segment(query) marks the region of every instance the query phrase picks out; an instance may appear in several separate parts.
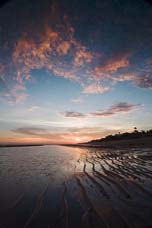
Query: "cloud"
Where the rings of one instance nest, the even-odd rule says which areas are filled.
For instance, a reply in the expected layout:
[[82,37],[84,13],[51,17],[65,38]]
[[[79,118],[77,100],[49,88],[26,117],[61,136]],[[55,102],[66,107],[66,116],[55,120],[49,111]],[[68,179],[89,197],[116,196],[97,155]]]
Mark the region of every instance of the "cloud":
[[7,101],[10,105],[14,105],[14,104],[16,105],[20,103],[22,103],[27,99],[28,95],[26,91],[26,88],[22,85],[17,84],[9,90],[5,90],[4,93],[2,93],[0,100],[3,101]]
[[71,43],[67,41],[63,41],[60,43],[59,44],[57,48],[57,52],[61,55],[66,55],[68,52],[70,48],[71,44]]
[[106,109],[97,111],[95,112],[93,112],[85,114],[78,112],[71,111],[67,111],[63,113],[62,113],[64,117],[71,118],[76,118],[93,117],[106,117],[115,115],[121,113],[127,113],[137,109],[141,107],[143,105],[139,104],[130,104],[126,102],[120,102],[118,103],[113,105]]
[[86,115],[79,112],[69,111],[67,111],[61,114],[65,117],[77,118],[81,118],[86,116]]
[[104,92],[109,90],[110,88],[109,87],[98,84],[94,84],[96,83],[89,85],[84,87],[83,92],[84,93],[88,94],[99,93],[104,93]]
[[[151,39],[152,31],[150,23],[152,19],[151,7],[148,8],[146,3],[143,0],[143,7],[135,0],[133,4],[132,0],[125,1],[121,4],[117,4],[116,2],[111,0],[106,3],[103,1],[96,7],[91,7],[91,14],[86,1],[75,5],[68,1],[64,1],[64,8],[59,1],[45,1],[39,0],[37,4],[26,5],[27,12],[22,4],[12,4],[13,9],[11,13],[7,7],[1,13],[2,41],[2,45],[0,56],[0,77],[2,86],[8,88],[4,95],[4,99],[9,97],[16,102],[23,102],[27,98],[27,94],[22,92],[15,95],[14,89],[17,85],[25,87],[27,82],[31,80],[31,71],[34,69],[43,69],[50,72],[50,76],[52,75],[75,81],[80,84],[83,93],[103,93],[109,90],[118,83],[128,81],[134,85],[141,88],[152,89],[152,78],[151,74],[152,70],[151,63]],[[15,18],[11,17],[14,11],[17,16]],[[125,14],[124,9],[128,9],[127,14]],[[7,14],[8,19],[3,21]],[[37,7],[42,9],[40,13]],[[20,20],[17,19],[22,15]],[[140,16],[143,12],[143,17]]]
[[69,143],[73,143],[84,142],[88,141],[92,139],[100,138],[112,133],[116,133],[119,129],[107,129],[99,127],[93,127],[73,128],[66,128],[48,129],[36,127],[23,127],[21,128],[12,129],[12,132],[15,134],[11,136],[12,139],[7,138],[3,138],[3,141],[7,140],[5,141],[12,143],[16,143],[14,142],[21,143]]
[[81,97],[79,97],[72,99],[72,102],[75,103],[83,103],[84,101],[85,100]]
[[120,102],[104,110],[93,112],[95,113],[91,113],[91,116],[98,117],[103,117],[112,116],[119,113],[127,113],[140,107],[141,107],[141,104],[131,104],[124,102]]
[[85,49],[85,48],[82,49],[80,45],[80,49],[76,51],[74,58],[74,65],[78,66],[79,67],[86,63],[90,63],[91,62],[93,58],[93,54]]
[[5,65],[0,62],[0,78],[3,78],[3,75],[5,71]]
[[27,111],[32,112],[40,108],[39,106],[32,106],[27,109],[29,110]]
[[136,85],[143,88],[147,88],[152,89],[152,75],[148,74],[143,77],[139,77],[141,78],[137,77],[135,83],[136,81]]
[[138,87],[143,88],[152,89],[152,75],[151,73],[147,73],[147,74],[139,72],[140,73],[136,72],[132,71],[134,72],[129,72],[121,74],[114,78],[114,81],[117,82],[131,81]]
[[17,133],[25,134],[32,135],[47,136],[45,135],[49,133],[49,131],[47,129],[35,127],[25,127],[21,128],[18,128],[14,130],[11,130]]
[[53,128],[49,130],[44,128],[36,127],[22,127],[20,128],[12,129],[12,132],[16,134],[15,135],[17,134],[17,136],[22,135],[22,137],[21,137],[23,141],[27,139],[28,140],[32,142],[34,142],[37,138],[38,142],[38,143],[45,142],[52,142],[54,143],[58,141],[59,142],[63,140],[64,140],[64,136],[62,134],[62,129],[60,133],[58,130],[54,129]]
[[109,59],[104,63],[100,65],[95,67],[94,72],[97,77],[103,76],[103,75],[107,76],[106,75],[111,77],[111,74],[117,72],[119,69],[128,67],[129,65],[129,63],[128,56],[123,55],[118,57],[117,56],[113,57],[115,58]]
[[[16,80],[20,83],[30,79],[30,73],[32,69],[38,69],[45,68],[50,71],[55,75],[74,80],[79,81],[79,77],[77,77],[77,73],[82,65],[86,63],[90,63],[92,61],[93,55],[91,52],[87,51],[85,46],[75,39],[74,34],[74,28],[67,22],[67,18],[64,21],[65,25],[61,25],[61,31],[56,31],[49,25],[45,25],[45,28],[42,34],[38,35],[37,40],[35,40],[27,35],[29,34],[24,34],[16,43],[13,53],[13,62],[15,66],[16,70]],[[67,59],[64,57],[68,55],[70,58]]]

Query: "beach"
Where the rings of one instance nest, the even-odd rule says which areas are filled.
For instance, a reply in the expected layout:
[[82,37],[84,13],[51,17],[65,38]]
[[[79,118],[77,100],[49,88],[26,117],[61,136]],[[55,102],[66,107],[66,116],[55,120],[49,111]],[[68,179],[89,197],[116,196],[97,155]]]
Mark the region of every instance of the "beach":
[[0,165],[1,174],[0,177],[0,227],[16,228],[27,227],[63,227],[68,228],[99,227],[141,227],[146,228],[152,226],[151,214],[152,208],[152,152],[150,148],[118,149],[56,146],[38,146],[36,147],[18,147],[0,148],[0,155],[1,160]]

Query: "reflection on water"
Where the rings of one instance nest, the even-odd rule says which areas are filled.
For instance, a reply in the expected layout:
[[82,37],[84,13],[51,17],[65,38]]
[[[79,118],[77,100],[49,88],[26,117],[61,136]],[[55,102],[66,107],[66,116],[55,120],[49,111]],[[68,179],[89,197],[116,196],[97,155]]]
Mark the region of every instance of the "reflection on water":
[[48,227],[98,227],[147,227],[152,225],[151,216],[152,206],[150,202],[152,201],[152,151],[147,149],[141,151],[136,149],[127,151],[102,149],[55,146],[42,146],[40,147],[24,147],[0,148],[0,227],[16,228],[27,227]]
[[[39,147],[22,147],[4,148],[0,148],[0,211],[1,215],[6,216],[6,220],[9,216],[9,221],[5,221],[11,228],[13,223],[15,227],[21,227],[25,222],[32,211],[38,198],[46,191],[46,202],[45,207],[48,207],[50,211],[47,212],[55,215],[55,207],[59,206],[60,197],[61,199],[63,189],[61,187],[64,181],[69,179],[74,173],[75,166],[76,162],[80,157],[84,150],[82,150],[79,148],[71,148],[56,146],[43,146]],[[7,211],[11,211],[12,215],[5,215]],[[26,211],[27,215],[24,214]],[[47,201],[51,201],[48,203]]]
[[71,148],[55,146],[43,146],[39,147],[26,147],[4,148],[0,148],[0,169],[1,197],[3,201],[6,195],[7,200],[9,195],[11,198],[13,194],[18,191],[23,191],[38,192],[42,190],[46,184],[47,185],[49,181],[52,186],[56,185],[60,185],[63,181],[71,176],[74,172],[75,163],[79,158],[82,152],[82,150],[78,148]]

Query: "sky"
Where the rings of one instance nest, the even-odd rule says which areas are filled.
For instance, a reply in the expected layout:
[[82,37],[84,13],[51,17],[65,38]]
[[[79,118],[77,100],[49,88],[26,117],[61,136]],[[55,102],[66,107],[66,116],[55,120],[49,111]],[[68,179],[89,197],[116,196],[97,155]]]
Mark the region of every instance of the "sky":
[[77,143],[84,142],[120,132],[131,131],[136,127],[140,130],[152,129],[152,25],[152,6],[151,1],[141,0],[70,0],[11,0],[0,7],[0,144],[5,144]]

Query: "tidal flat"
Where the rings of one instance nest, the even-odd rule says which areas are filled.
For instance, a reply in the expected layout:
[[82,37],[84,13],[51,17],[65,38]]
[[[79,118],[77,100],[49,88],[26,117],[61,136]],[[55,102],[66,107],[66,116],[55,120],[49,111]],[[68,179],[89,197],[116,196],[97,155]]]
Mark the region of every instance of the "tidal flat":
[[152,148],[146,148],[111,149],[101,148],[74,147],[58,146],[40,146],[34,147],[16,147],[0,148],[0,227],[5,228],[60,228],[92,228],[116,228],[127,228],[148,228],[152,227]]

